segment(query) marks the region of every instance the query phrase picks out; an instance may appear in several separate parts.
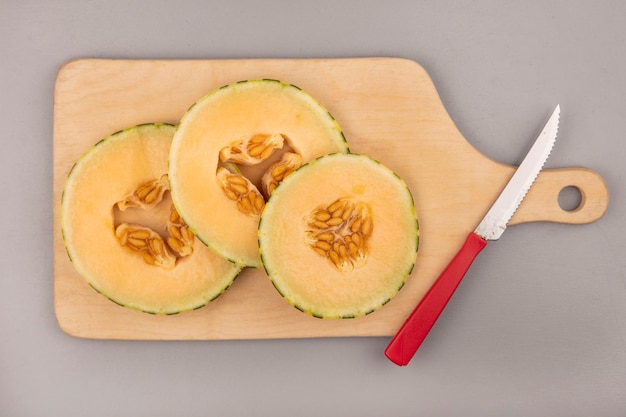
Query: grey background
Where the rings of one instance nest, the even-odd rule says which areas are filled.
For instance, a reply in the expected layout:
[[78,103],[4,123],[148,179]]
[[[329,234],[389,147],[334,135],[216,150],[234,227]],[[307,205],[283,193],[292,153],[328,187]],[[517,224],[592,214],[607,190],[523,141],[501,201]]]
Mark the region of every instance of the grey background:
[[[1,139],[0,340],[0,416],[316,416],[626,416],[626,239],[624,214],[626,83],[626,2],[618,1],[286,1],[50,1],[0,0],[0,135]],[[63,334],[54,319],[52,292],[52,104],[55,73],[64,62],[76,58],[173,58],[353,57],[396,56],[417,60],[430,74],[450,115],[469,142],[488,157],[516,165],[553,106],[558,102],[563,108],[559,141],[547,167],[584,166],[597,170],[608,182],[612,202],[603,220],[589,225],[527,224],[513,227],[479,257],[424,345],[407,368],[396,367],[382,355],[389,338],[354,338],[252,341],[155,342],[80,340]],[[575,195],[565,195],[566,203],[577,200]]]

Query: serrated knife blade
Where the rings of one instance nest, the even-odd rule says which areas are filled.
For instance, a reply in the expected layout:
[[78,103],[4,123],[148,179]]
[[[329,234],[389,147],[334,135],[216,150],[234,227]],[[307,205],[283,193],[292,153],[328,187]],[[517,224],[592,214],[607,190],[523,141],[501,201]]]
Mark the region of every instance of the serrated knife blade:
[[477,255],[485,248],[488,240],[496,240],[500,238],[510,220],[528,192],[546,162],[556,141],[561,107],[557,105],[535,142],[505,187],[475,230],[469,234],[461,248],[401,327],[386,349],[385,354],[392,362],[402,366],[407,365],[430,331]]
[[506,228],[509,221],[519,206],[535,180],[549,156],[556,141],[560,114],[560,107],[558,104],[541,133],[508,183],[474,232],[487,240],[496,240],[500,238]]

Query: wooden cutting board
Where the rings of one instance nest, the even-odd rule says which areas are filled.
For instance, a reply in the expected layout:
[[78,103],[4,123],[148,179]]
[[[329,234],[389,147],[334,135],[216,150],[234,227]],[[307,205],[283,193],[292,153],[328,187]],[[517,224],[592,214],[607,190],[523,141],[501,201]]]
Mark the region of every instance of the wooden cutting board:
[[[514,168],[489,159],[473,148],[463,137],[446,111],[428,74],[415,62],[397,58],[361,58],[357,59],[265,60],[78,60],[67,63],[59,71],[55,87],[54,114],[54,303],[58,323],[66,333],[78,337],[116,339],[235,339],[361,336],[389,336],[394,334],[483,216],[513,173]],[[76,273],[66,254],[60,229],[60,202],[66,176],[75,161],[101,138],[126,127],[147,122],[167,122],[176,124],[192,103],[213,89],[235,81],[259,78],[278,79],[295,84],[314,96],[332,113],[344,130],[351,151],[370,155],[396,171],[408,184],[415,198],[420,225],[420,247],[416,265],[405,286],[393,300],[377,312],[362,318],[337,321],[312,318],[291,307],[277,294],[263,270],[244,270],[229,290],[210,305],[199,310],[174,316],[156,316],[120,307],[97,293]],[[548,221],[577,224],[595,221],[605,213],[608,202],[607,186],[598,174],[586,168],[567,168],[543,171],[511,222]],[[565,186],[575,186],[582,192],[582,202],[576,210],[563,211],[558,204],[557,196]]]

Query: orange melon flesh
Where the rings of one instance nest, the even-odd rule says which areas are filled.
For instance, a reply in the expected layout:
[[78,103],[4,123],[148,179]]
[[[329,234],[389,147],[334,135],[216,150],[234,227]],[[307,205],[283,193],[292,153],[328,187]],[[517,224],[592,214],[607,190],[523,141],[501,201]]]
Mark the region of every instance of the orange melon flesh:
[[227,198],[216,178],[220,150],[236,140],[251,137],[257,134],[284,134],[288,139],[287,146],[299,153],[305,162],[325,154],[337,152],[347,152],[348,148],[342,132],[334,118],[317,101],[297,87],[283,82],[272,80],[251,80],[228,85],[212,92],[195,103],[182,118],[174,138],[171,150],[169,171],[173,200],[180,215],[201,240],[223,256],[237,263],[253,267],[261,267],[257,241],[258,218],[240,213],[233,202]]
[[[367,156],[352,154],[336,154],[319,158],[300,168],[278,185],[264,209],[259,226],[259,244],[264,267],[275,287],[290,304],[310,315],[323,318],[351,318],[371,313],[387,303],[403,286],[416,260],[419,233],[413,198],[405,183],[393,172]],[[369,207],[374,226],[368,241],[368,254],[363,265],[347,272],[340,271],[331,262],[314,251],[307,243],[307,218],[316,207],[327,205],[340,198],[348,198],[363,202]]]
[[62,230],[67,252],[74,266],[92,287],[115,302],[130,308],[157,314],[172,314],[194,309],[205,305],[228,288],[242,268],[221,257],[197,241],[192,255],[182,259],[170,270],[147,264],[140,255],[121,245],[115,235],[113,209],[115,204],[133,192],[140,183],[160,177],[167,172],[168,156],[175,127],[164,124],[149,124],[123,130],[100,142],[79,159],[70,172],[62,198]]

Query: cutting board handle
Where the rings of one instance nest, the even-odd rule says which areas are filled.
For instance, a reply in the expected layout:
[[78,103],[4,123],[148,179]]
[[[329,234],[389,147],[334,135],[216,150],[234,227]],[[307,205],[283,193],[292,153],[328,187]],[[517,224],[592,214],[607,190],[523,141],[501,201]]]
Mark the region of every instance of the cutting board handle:
[[[509,224],[516,224],[537,221],[546,221],[571,224],[584,224],[593,222],[601,218],[607,209],[609,199],[607,185],[601,176],[594,171],[586,168],[575,167],[571,168],[547,169],[541,172],[538,178]],[[564,210],[559,203],[559,195],[566,187],[575,187],[580,193],[580,204],[572,210]]]

